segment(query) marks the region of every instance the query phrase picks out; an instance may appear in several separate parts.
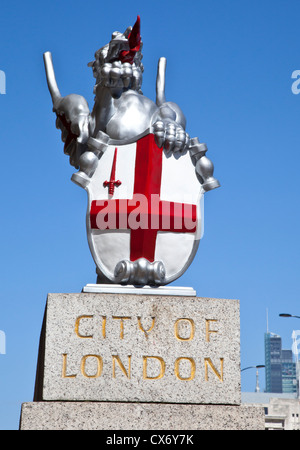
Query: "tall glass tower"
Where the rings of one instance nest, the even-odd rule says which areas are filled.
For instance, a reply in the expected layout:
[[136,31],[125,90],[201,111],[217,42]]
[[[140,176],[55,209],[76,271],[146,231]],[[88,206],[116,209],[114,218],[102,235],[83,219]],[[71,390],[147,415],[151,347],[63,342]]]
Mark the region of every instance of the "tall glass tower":
[[265,362],[266,392],[282,393],[282,369],[281,346],[282,346],[281,337],[272,333],[268,332],[264,334],[265,350]]
[[282,341],[280,336],[273,333],[268,332],[264,334],[265,352],[265,378],[266,376],[265,385],[265,392],[282,393],[292,393],[297,392],[296,375],[296,365],[293,361],[292,350],[282,350]]
[[296,365],[294,361],[293,362],[293,357],[292,350],[282,350],[282,392],[285,393],[293,393],[297,392],[296,367]]

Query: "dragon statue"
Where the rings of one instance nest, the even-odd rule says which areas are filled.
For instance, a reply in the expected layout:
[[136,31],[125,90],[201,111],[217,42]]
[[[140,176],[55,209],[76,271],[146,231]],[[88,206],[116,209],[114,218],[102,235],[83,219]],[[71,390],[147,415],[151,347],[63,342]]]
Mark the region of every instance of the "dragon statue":
[[[206,156],[207,147],[196,138],[191,138],[186,131],[186,118],[177,104],[166,100],[165,91],[166,58],[159,58],[156,83],[156,103],[144,96],[141,90],[144,67],[142,63],[142,43],[140,29],[140,18],[139,15],[133,27],[128,27],[124,33],[114,32],[109,43],[95,52],[95,60],[88,64],[92,69],[96,80],[94,88],[95,102],[91,112],[85,98],[74,93],[63,97],[58,88],[54,72],[51,53],[43,53],[48,85],[53,104],[53,111],[57,114],[56,127],[61,130],[65,154],[69,155],[71,165],[78,170],[72,177],[73,181],[86,189],[101,161],[102,155],[110,142],[119,144],[133,142],[146,134],[147,130],[153,134],[158,148],[163,148],[165,154],[181,155],[188,152],[197,178],[201,186],[201,191],[206,192],[219,186],[219,182],[213,177],[214,165]],[[165,277],[165,271],[160,269],[160,275],[145,275],[146,269],[140,266],[137,271],[141,276],[127,276],[126,282],[134,284],[155,284],[160,285],[173,280],[175,276]],[[98,280],[113,283],[121,279],[117,275],[121,271],[117,268],[114,275],[102,275],[98,265]]]

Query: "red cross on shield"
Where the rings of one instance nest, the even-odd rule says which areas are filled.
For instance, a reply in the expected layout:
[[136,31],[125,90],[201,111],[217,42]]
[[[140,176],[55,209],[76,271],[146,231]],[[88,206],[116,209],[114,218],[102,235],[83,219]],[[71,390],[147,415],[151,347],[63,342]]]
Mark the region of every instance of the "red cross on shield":
[[87,215],[87,229],[89,245],[98,270],[109,282],[116,283],[115,269],[118,263],[125,260],[132,262],[144,259],[150,263],[161,262],[165,269],[164,285],[179,277],[191,263],[198,248],[203,220],[203,211],[200,207],[203,191],[195,173],[195,169],[188,151],[178,154],[166,151],[156,145],[154,135],[149,133],[134,142],[119,145],[115,140],[103,154],[87,188],[89,199]]

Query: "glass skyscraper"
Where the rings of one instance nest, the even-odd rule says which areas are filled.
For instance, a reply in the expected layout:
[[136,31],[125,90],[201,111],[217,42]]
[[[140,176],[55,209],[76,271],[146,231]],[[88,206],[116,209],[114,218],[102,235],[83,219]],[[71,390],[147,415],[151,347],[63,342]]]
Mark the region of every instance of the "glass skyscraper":
[[269,333],[265,333],[265,366],[266,388],[266,392],[282,393],[282,376],[281,353],[281,337],[277,335]]
[[282,393],[292,393],[297,391],[296,376],[296,365],[293,361],[292,350],[282,350],[282,341],[280,336],[273,333],[267,332],[264,337],[265,349],[265,392]]
[[293,357],[292,350],[282,350],[282,392],[285,393],[292,393],[297,392],[296,367],[296,365],[293,361]]

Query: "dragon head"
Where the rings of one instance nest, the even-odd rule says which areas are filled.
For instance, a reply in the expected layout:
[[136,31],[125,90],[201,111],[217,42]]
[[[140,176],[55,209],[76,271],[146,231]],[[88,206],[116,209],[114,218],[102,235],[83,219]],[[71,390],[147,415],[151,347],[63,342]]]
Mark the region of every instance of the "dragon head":
[[139,15],[133,27],[128,27],[124,33],[114,32],[110,42],[95,52],[95,60],[87,65],[93,69],[93,74],[96,79],[95,91],[98,86],[107,87],[114,89],[118,88],[123,90],[132,89],[141,93],[140,89],[142,82],[143,64],[141,63],[142,57],[142,43],[140,33],[140,18]]

